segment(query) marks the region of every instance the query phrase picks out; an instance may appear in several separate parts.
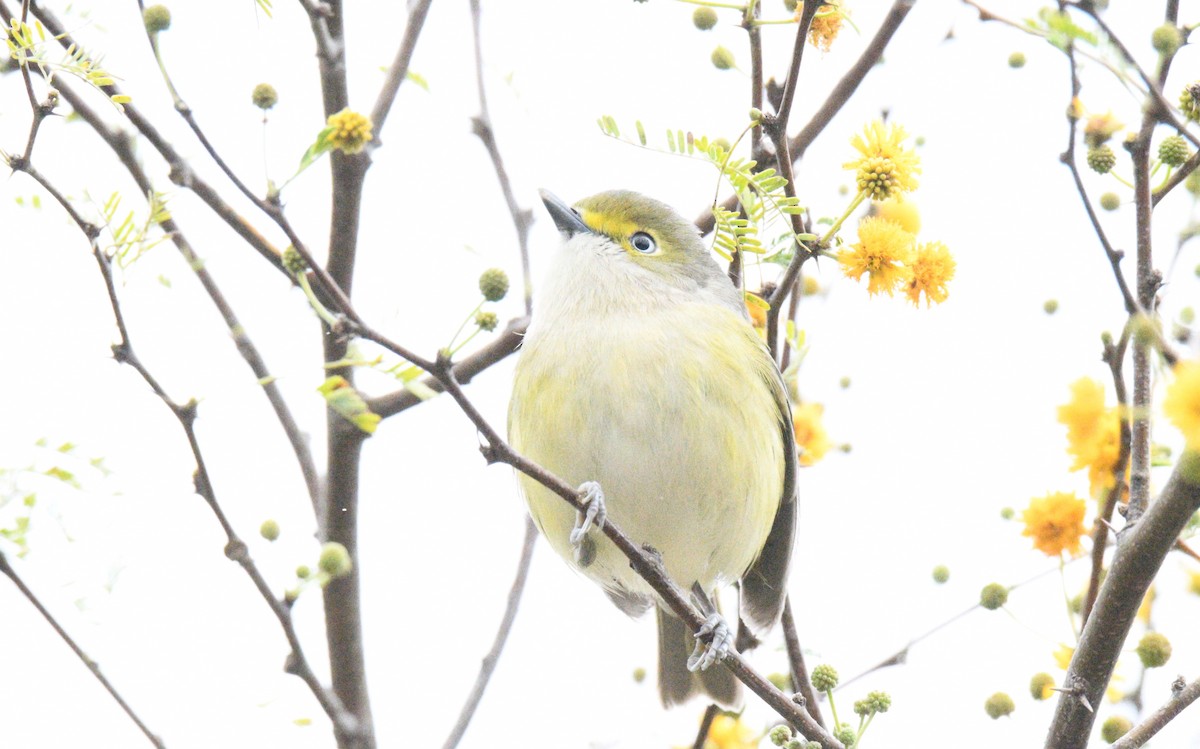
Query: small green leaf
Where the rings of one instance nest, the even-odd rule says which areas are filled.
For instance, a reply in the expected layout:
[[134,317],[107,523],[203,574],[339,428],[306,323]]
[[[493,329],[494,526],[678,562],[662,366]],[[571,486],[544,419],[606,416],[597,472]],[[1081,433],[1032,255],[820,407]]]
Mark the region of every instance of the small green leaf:
[[381,418],[378,414],[372,413],[361,395],[343,376],[335,375],[325,380],[317,389],[323,396],[331,409],[365,433],[373,434]]
[[414,71],[410,70],[406,73],[406,78],[419,87],[427,92],[430,90],[427,80],[420,74]]

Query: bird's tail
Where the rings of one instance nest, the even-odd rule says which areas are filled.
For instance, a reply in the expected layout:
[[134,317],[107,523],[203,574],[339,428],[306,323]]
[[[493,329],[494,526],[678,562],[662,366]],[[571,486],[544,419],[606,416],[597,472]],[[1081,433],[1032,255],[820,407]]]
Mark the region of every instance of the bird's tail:
[[704,694],[723,707],[735,710],[741,703],[742,692],[740,683],[722,663],[715,663],[706,670],[694,672],[687,670],[687,660],[694,647],[695,638],[684,622],[659,607],[656,611],[659,639],[659,673],[658,677],[660,696],[665,707],[682,704],[695,695]]

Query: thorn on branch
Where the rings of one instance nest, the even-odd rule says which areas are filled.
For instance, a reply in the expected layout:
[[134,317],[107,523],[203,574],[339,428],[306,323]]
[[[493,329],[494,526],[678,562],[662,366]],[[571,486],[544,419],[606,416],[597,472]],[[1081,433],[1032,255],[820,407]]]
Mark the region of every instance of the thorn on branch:
[[1183,675],[1178,675],[1175,680],[1170,684],[1171,692],[1173,697],[1178,697],[1182,691],[1186,688],[1187,684]]

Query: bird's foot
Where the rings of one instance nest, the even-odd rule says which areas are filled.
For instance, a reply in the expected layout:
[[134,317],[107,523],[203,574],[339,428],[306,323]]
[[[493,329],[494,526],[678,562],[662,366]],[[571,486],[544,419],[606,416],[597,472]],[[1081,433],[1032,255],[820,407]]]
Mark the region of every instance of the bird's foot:
[[578,513],[575,526],[570,533],[569,540],[573,548],[576,564],[583,569],[588,566],[595,560],[596,550],[595,542],[586,535],[592,527],[603,528],[606,521],[607,513],[603,492],[598,482],[590,481],[579,486],[580,501],[586,508]]
[[[734,632],[718,612],[716,607],[698,583],[692,585],[692,601],[706,616],[705,622],[696,634],[696,645],[686,664],[690,671],[702,671],[726,657],[734,646]],[[706,637],[710,638],[708,642],[703,642]]]

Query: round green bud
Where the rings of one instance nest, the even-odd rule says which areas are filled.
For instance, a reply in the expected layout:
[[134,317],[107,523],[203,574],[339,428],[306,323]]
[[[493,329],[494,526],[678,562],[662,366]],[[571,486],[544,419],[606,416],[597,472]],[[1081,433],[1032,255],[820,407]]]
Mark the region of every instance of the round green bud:
[[1069,607],[1072,613],[1077,614],[1081,614],[1083,610],[1085,600],[1083,592],[1072,597],[1069,603]]
[[1059,304],[1056,299],[1049,299],[1044,302],[1043,307],[1044,312],[1048,315],[1053,315],[1057,311]]
[[1000,608],[1006,603],[1008,595],[1008,589],[1004,586],[998,583],[990,583],[981,590],[980,599],[980,605],[987,610],[995,610]]
[[1180,108],[1187,119],[1191,121],[1200,121],[1200,80],[1186,85],[1180,94],[1179,103]]
[[847,724],[842,723],[834,733],[834,736],[848,749],[854,746],[857,740],[857,731]]
[[914,138],[914,145],[917,147],[921,147],[925,145],[926,139],[924,135],[919,135]]
[[1000,515],[1003,520],[1012,520],[1015,516],[1015,510],[1011,507],[1005,507],[1000,510]]
[[1139,314],[1133,318],[1130,325],[1132,336],[1135,342],[1141,345],[1148,346],[1153,346],[1157,342],[1158,334],[1160,329],[1156,321],[1152,320],[1143,314]]
[[886,713],[890,708],[892,701],[890,695],[883,691],[873,691],[868,693],[866,700],[874,713]]
[[171,24],[171,14],[169,9],[164,5],[158,4],[146,8],[143,14],[143,19],[145,27],[149,33],[154,34],[167,30]]
[[749,117],[752,123],[757,123],[761,121],[763,114],[760,109],[754,108],[749,109]]
[[1167,637],[1159,632],[1148,632],[1141,639],[1136,649],[1136,653],[1145,668],[1156,668],[1165,665],[1171,656],[1172,650],[1171,645]]
[[1185,163],[1192,153],[1187,142],[1181,135],[1176,134],[1166,138],[1159,144],[1158,155],[1159,159],[1165,164],[1172,167],[1178,167]]
[[853,709],[856,715],[861,717],[865,717],[871,714],[871,709],[866,699],[854,702]]
[[1186,325],[1191,325],[1195,319],[1195,311],[1193,307],[1190,306],[1180,309],[1180,321]]
[[1101,736],[1102,740],[1109,744],[1113,744],[1132,729],[1132,723],[1127,717],[1114,715],[1106,719],[1102,725],[1101,730]]
[[342,544],[335,542],[327,542],[322,546],[318,562],[319,569],[331,577],[336,578],[349,574],[352,568],[352,561],[347,549]]
[[719,70],[725,70],[732,69],[735,65],[735,60],[732,52],[723,46],[718,46],[713,51],[710,58],[713,65]]
[[285,590],[284,597],[285,602],[289,604],[294,603],[300,597],[300,590],[293,588]]
[[284,251],[282,258],[282,263],[285,269],[290,273],[295,276],[306,272],[308,267],[306,261],[294,247],[290,246]]
[[716,11],[712,7],[704,6],[699,6],[694,9],[692,21],[695,27],[703,32],[712,29],[717,23],[718,17]]
[[1099,204],[1102,209],[1110,212],[1117,210],[1120,206],[1120,198],[1116,193],[1110,192],[1106,192],[1101,195],[1099,199]]
[[771,729],[768,735],[770,742],[776,746],[782,746],[792,739],[792,732],[789,726],[785,725],[778,725]]
[[639,667],[634,669],[632,676],[634,681],[639,684],[644,682],[647,674],[646,669],[642,667]]
[[1157,27],[1152,33],[1151,42],[1154,49],[1162,55],[1170,55],[1177,51],[1183,42],[1183,35],[1180,29],[1174,25],[1168,23]]
[[498,326],[498,317],[496,313],[491,311],[481,311],[475,314],[475,324],[481,329],[487,332],[493,331]]
[[950,569],[945,565],[938,565],[933,568],[932,577],[935,582],[939,584],[943,584],[947,582],[950,576]]
[[1026,55],[1022,52],[1013,52],[1008,59],[1008,66],[1013,69],[1019,69],[1024,67],[1026,63]]
[[776,688],[783,692],[792,692],[792,685],[790,675],[779,672],[772,672],[767,678]]
[[479,278],[479,288],[485,300],[491,302],[498,302],[505,297],[509,288],[509,280],[507,275],[502,269],[492,268],[483,272]]
[[712,145],[720,147],[726,154],[731,150],[732,146],[728,140],[724,138],[717,138],[712,141]]
[[280,527],[277,521],[273,519],[267,519],[262,522],[259,531],[260,535],[265,539],[272,542],[278,539],[280,532]]
[[815,667],[811,673],[810,680],[813,687],[816,691],[825,692],[832,690],[838,684],[838,673],[833,667],[827,664],[822,664]]
[[1088,149],[1086,159],[1088,166],[1094,171],[1100,174],[1106,174],[1112,170],[1116,162],[1116,156],[1111,147],[1106,144],[1104,144]]
[[1030,685],[1030,693],[1034,700],[1043,701],[1052,693],[1048,690],[1054,686],[1054,680],[1052,676],[1047,673],[1042,672],[1036,674],[1031,678]]
[[809,741],[804,743],[803,749],[822,749],[822,745],[816,741]]
[[800,0],[783,0],[783,4],[786,10],[790,13],[794,13],[799,5]]
[[300,565],[296,567],[295,573],[296,577],[300,579],[306,579],[311,576],[311,569],[306,565]]
[[1011,714],[1015,709],[1015,705],[1012,699],[1008,694],[1001,692],[997,692],[990,696],[985,703],[985,710],[989,717],[996,719]]
[[252,94],[252,103],[257,107],[265,111],[274,107],[278,101],[278,94],[274,87],[268,83],[260,83],[254,87]]
[[1200,264],[1198,264],[1194,269],[1194,275],[1199,278],[1200,278]]
[[1113,334],[1109,331],[1103,331],[1101,335],[1102,346],[1103,344],[1106,348],[1113,346]]
[[849,189],[848,185],[843,184],[838,186],[838,195],[845,198],[849,193]]
[[851,378],[848,376],[844,376],[839,379],[839,387],[843,389],[847,389],[851,386],[852,382]]

